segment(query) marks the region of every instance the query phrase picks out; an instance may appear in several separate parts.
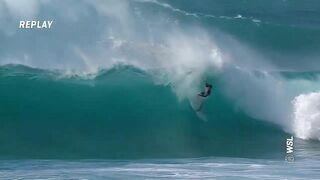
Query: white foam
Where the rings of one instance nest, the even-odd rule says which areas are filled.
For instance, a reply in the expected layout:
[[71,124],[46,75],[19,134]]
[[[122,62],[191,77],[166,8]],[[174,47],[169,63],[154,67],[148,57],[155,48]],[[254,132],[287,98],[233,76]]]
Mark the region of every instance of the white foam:
[[306,94],[302,94],[294,98],[292,102],[294,107],[294,128],[293,126],[294,132],[297,137],[304,139],[316,139],[320,140],[320,92],[313,92]]

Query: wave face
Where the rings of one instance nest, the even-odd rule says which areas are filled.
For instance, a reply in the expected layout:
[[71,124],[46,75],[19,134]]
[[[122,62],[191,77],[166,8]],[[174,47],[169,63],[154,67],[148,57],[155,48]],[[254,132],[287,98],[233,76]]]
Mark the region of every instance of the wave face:
[[0,129],[1,157],[42,158],[145,158],[182,157],[223,156],[258,157],[273,158],[282,156],[282,142],[286,135],[281,129],[272,124],[257,120],[248,116],[240,110],[235,109],[235,104],[227,99],[218,87],[219,81],[214,80],[217,86],[211,98],[206,101],[203,110],[209,121],[203,121],[192,108],[188,100],[180,101],[170,86],[154,84],[152,78],[145,73],[132,67],[119,67],[102,73],[93,79],[87,80],[76,78],[60,78],[53,73],[19,66],[1,68],[0,86],[1,90],[0,98],[1,102],[0,106],[1,124]]

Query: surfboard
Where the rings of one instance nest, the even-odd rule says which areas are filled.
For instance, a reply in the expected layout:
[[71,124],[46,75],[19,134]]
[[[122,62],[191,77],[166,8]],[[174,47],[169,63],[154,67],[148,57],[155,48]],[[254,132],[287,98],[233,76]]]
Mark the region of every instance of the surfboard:
[[206,98],[198,95],[197,94],[194,98],[193,96],[190,102],[191,102],[191,105],[194,110],[198,112],[202,110],[203,105]]
[[202,110],[204,103],[204,102],[206,99],[206,97],[203,97],[196,95],[191,98],[190,97],[190,102],[191,106],[196,113],[199,119],[201,119],[201,120],[206,122],[207,121],[208,121],[206,116],[204,112]]

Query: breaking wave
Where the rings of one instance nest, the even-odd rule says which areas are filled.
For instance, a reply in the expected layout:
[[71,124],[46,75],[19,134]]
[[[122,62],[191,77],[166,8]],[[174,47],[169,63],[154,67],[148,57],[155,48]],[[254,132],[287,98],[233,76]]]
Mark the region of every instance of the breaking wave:
[[298,96],[293,100],[294,112],[294,131],[297,137],[299,137],[303,139],[316,139],[320,140],[320,92],[313,92],[306,94],[302,94]]
[[[215,15],[203,12],[190,12],[161,1],[152,0],[122,1],[82,1],[78,4],[81,10],[71,9],[65,10],[66,14],[61,13],[54,0],[33,5],[39,14],[44,6],[53,8],[52,13],[55,17],[58,27],[43,33],[36,33],[27,31],[13,32],[0,36],[6,44],[1,50],[0,69],[0,90],[1,143],[0,154],[5,156],[38,157],[124,157],[195,157],[215,155],[236,156],[258,156],[272,152],[279,155],[283,150],[282,141],[288,133],[293,134],[302,139],[320,139],[319,106],[319,72],[297,69],[288,66],[298,59],[301,55],[293,59],[295,48],[317,48],[318,32],[308,29],[296,29],[285,24],[278,26],[239,12]],[[205,79],[214,85],[213,94],[205,101],[203,111],[196,113],[192,107],[195,95],[202,91]],[[278,54],[268,50],[268,42],[273,46],[278,45],[277,50],[288,54]],[[15,11],[14,5],[7,1],[11,13]],[[34,41],[46,42],[45,46],[41,43],[29,44]],[[278,151],[270,151],[271,147],[279,147]],[[310,39],[301,39],[297,37],[313,37]],[[297,38],[299,43],[289,43]],[[259,141],[265,141],[263,149]],[[92,27],[92,18],[97,27]],[[80,33],[87,31],[90,36]],[[288,45],[280,40],[281,36]],[[64,7],[69,7],[66,0]],[[298,34],[293,39],[291,34]],[[11,46],[16,43],[20,46]]]

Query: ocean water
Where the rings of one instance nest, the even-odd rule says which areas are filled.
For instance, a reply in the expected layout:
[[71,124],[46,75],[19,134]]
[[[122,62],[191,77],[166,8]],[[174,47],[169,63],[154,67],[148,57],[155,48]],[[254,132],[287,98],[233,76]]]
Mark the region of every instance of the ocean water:
[[319,168],[318,161],[310,160],[291,163],[282,161],[270,160],[244,159],[238,158],[207,158],[203,159],[177,159],[125,161],[92,160],[80,161],[46,160],[31,160],[9,161],[2,162],[0,167],[1,169],[0,175],[1,179],[261,179],[265,180],[278,179],[318,179],[319,175]]
[[[225,0],[137,0],[79,1],[73,0],[60,2],[35,0],[28,4],[21,1],[5,1],[0,3],[0,179],[319,179],[320,175],[320,63],[320,3],[316,0],[275,0],[265,1],[241,0],[237,1]],[[52,29],[17,29],[18,21],[25,20],[54,20]],[[213,85],[212,94],[204,100],[196,96],[204,89],[205,80]],[[293,152],[294,161],[288,161],[287,140],[294,137]],[[200,103],[203,108],[197,112]]]

